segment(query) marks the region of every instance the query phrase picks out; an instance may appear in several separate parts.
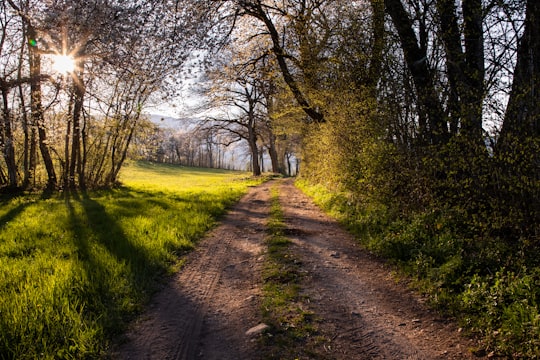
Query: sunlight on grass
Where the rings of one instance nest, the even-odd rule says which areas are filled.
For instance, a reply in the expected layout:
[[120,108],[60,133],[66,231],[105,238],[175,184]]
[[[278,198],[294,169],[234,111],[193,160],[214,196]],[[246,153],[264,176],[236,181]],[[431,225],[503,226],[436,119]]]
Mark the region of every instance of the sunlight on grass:
[[[179,192],[191,192],[206,191],[211,187],[219,187],[217,188],[235,186],[227,180],[237,180],[247,178],[248,174],[216,169],[194,168],[181,167],[174,165],[170,165],[156,164],[148,162],[134,162],[123,170],[120,177],[120,181],[126,185],[140,190],[164,192],[164,193]],[[159,182],[155,181],[159,178]]]
[[107,341],[124,329],[127,319],[139,310],[159,284],[164,275],[173,271],[181,261],[179,255],[193,248],[194,244],[214,223],[219,216],[245,192],[246,188],[259,180],[248,180],[245,173],[191,169],[142,163],[132,163],[121,173],[125,187],[86,194],[59,195],[45,200],[35,195],[0,199],[0,359],[28,359],[95,358],[105,355]]

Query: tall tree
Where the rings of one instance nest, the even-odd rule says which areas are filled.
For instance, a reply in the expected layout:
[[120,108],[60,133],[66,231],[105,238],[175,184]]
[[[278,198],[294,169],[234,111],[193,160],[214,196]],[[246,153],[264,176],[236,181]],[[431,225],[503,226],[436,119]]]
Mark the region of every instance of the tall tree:
[[407,12],[401,0],[385,0],[386,11],[390,16],[397,31],[408,68],[411,74],[418,98],[420,125],[420,135],[423,141],[433,144],[439,144],[445,142],[448,134],[447,123],[447,118],[439,99],[434,80],[434,73],[429,64],[426,43],[417,37],[410,15]]
[[[211,90],[214,93],[209,95],[214,98],[214,106],[222,108],[223,116],[210,116],[206,118],[206,122],[203,128],[212,129],[217,132],[225,134],[224,139],[227,138],[225,145],[229,145],[235,142],[245,140],[248,144],[250,151],[253,175],[258,177],[261,173],[261,169],[259,159],[259,149],[260,129],[266,117],[266,113],[261,105],[263,98],[261,91],[255,79],[246,74],[242,77],[237,75],[236,79],[221,79],[221,84],[219,89],[215,87]],[[216,78],[213,83],[218,83]]]
[[25,32],[23,36],[26,41],[28,52],[31,111],[33,122],[38,130],[39,147],[48,176],[47,185],[47,189],[54,189],[57,185],[57,177],[49,146],[49,142],[45,127],[44,111],[42,101],[42,90],[41,83],[44,79],[41,69],[41,45],[38,41],[38,31],[34,22],[30,15],[31,10],[29,1],[21,1],[19,6],[12,0],[7,0],[13,10],[19,14],[24,25]]
[[[0,84],[2,115],[0,126],[0,144],[3,156],[7,169],[7,184],[9,188],[13,188],[17,187],[17,169],[15,155],[14,140],[12,128],[12,115],[10,110],[9,97],[9,92],[17,86],[18,81],[12,78],[17,69],[7,69],[3,67],[3,74],[0,74]],[[2,14],[0,20],[1,27],[0,40],[0,56],[9,57],[11,53],[16,51],[15,43],[10,43],[8,39],[10,35],[10,23],[13,19],[9,16],[6,8],[6,4],[1,4]]]
[[[319,122],[324,122],[324,114],[308,98],[299,81],[295,76],[288,61],[295,57],[286,50],[284,40],[286,37],[278,31],[275,18],[280,19],[294,18],[298,21],[303,21],[305,17],[312,13],[320,10],[325,1],[302,1],[300,2],[290,1],[279,8],[260,0],[242,0],[238,2],[239,9],[243,15],[248,15],[261,21],[264,26],[272,44],[271,51],[275,56],[284,80],[299,105],[312,121]],[[287,10],[293,10],[289,14]],[[309,71],[308,67],[303,70]]]
[[[447,75],[450,96],[448,105],[451,118],[451,129],[453,133],[457,133],[459,128],[460,133],[470,138],[473,142],[483,144],[482,124],[483,116],[483,101],[485,93],[484,86],[485,67],[484,62],[483,15],[482,1],[478,0],[466,0],[462,2],[463,26],[463,34],[461,31],[455,2],[451,0],[438,0],[437,7],[440,23],[441,37],[445,46]],[[464,50],[461,44],[464,37]]]
[[514,70],[512,87],[499,142],[498,148],[509,150],[512,146],[529,138],[540,138],[540,39],[538,35],[540,31],[540,2],[532,0],[526,0],[526,14],[524,28],[518,47],[516,65]]

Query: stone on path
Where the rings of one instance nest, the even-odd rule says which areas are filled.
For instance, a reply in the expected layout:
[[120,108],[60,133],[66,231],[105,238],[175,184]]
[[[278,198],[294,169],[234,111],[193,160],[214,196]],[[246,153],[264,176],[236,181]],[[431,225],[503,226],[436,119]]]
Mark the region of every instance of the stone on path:
[[249,337],[251,337],[259,335],[263,333],[270,328],[267,324],[262,323],[258,325],[254,327],[253,327],[246,331],[245,335]]

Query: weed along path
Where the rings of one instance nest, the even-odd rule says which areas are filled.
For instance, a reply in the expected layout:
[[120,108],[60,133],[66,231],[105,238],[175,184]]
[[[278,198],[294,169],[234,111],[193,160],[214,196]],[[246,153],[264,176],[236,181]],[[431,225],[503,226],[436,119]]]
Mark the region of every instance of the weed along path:
[[[164,289],[155,296],[144,315],[140,318],[112,354],[114,359],[294,359],[458,359],[477,358],[470,353],[478,344],[461,336],[455,324],[428,310],[421,300],[391,276],[389,268],[359,248],[351,237],[321,211],[288,180],[278,180],[254,187],[200,243],[197,249],[188,255],[185,265]],[[304,314],[305,332],[296,330],[285,317],[262,332],[256,331],[263,322],[263,313],[272,312],[265,304],[269,304],[263,282],[263,270],[268,263],[267,228],[271,199],[277,187],[284,226],[283,235],[288,239],[287,256],[294,259],[298,294],[288,305],[291,318],[295,311]],[[277,341],[284,336],[288,337],[288,341]]]

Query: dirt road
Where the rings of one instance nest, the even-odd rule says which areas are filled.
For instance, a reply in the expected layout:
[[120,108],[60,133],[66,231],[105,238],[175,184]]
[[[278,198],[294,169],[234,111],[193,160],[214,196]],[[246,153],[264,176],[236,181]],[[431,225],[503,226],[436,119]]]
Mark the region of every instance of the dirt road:
[[265,352],[255,337],[246,335],[246,331],[260,323],[261,269],[265,259],[266,223],[269,211],[270,188],[278,185],[287,228],[286,233],[293,243],[290,248],[301,261],[303,274],[301,288],[305,298],[304,306],[317,316],[317,334],[322,340],[319,347],[312,350],[315,358],[330,359],[459,359],[476,358],[468,350],[475,347],[474,341],[463,338],[454,324],[426,308],[421,299],[392,277],[390,269],[358,247],[352,237],[341,229],[339,225],[324,214],[287,179],[267,183],[252,189],[188,257],[186,264],[165,289],[156,295],[146,312],[127,335],[126,340],[111,356],[117,359],[262,359]]

